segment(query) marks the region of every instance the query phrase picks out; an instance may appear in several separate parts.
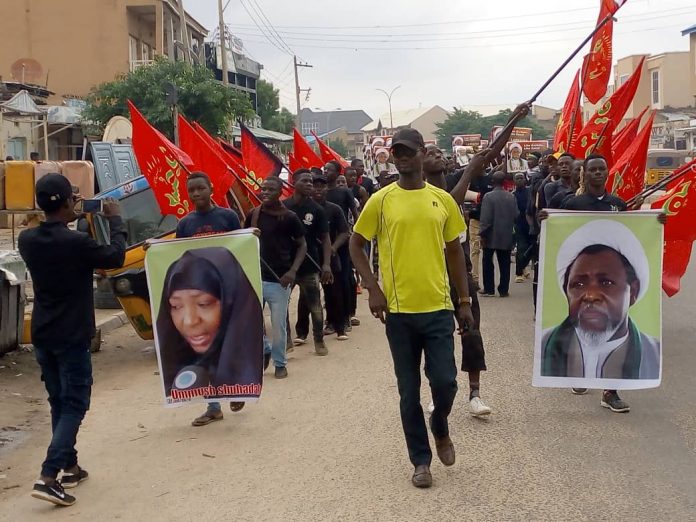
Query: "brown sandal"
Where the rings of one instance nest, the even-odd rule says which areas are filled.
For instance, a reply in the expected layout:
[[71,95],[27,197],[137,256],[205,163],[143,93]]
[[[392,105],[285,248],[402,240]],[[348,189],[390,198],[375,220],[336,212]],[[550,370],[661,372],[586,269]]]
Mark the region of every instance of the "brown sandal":
[[206,425],[216,421],[219,421],[223,419],[223,415],[222,412],[215,412],[215,413],[207,411],[206,413],[197,418],[192,421],[192,426],[197,427]]
[[245,402],[230,402],[230,410],[233,412],[237,412],[241,411],[244,407],[245,406]]

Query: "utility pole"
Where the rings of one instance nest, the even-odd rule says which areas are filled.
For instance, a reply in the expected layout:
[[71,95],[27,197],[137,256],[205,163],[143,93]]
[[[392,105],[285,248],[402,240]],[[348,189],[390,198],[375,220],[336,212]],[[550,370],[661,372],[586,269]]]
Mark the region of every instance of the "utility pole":
[[180,19],[181,33],[184,49],[184,53],[185,59],[187,63],[192,64],[191,49],[188,34],[188,30],[185,9],[183,4],[183,0],[179,0],[178,2]]
[[228,74],[229,74],[227,61],[226,34],[224,18],[224,10],[222,0],[218,0],[219,20],[219,26],[220,48],[221,56],[222,78],[223,85],[227,85],[229,82]]
[[296,56],[293,56],[294,68],[295,79],[296,95],[296,110],[295,127],[301,132],[300,110],[301,112],[300,98],[300,94],[304,90],[300,88],[298,73],[298,67],[312,68],[313,66],[306,63],[298,63]]

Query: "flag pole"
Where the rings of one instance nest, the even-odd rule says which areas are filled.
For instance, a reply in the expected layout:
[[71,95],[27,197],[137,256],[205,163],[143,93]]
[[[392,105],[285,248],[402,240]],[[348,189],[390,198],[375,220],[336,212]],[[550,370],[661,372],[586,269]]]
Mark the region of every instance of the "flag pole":
[[627,204],[633,203],[639,198],[644,198],[653,194],[659,190],[664,189],[668,184],[681,178],[691,171],[696,167],[692,166],[688,169],[683,169],[680,171],[675,172],[671,175],[656,183],[646,188],[640,193],[635,196],[628,201]]
[[[533,104],[536,100],[572,60],[577,56],[587,43],[591,41],[595,34],[601,30],[607,23],[613,19],[613,15],[616,11],[607,15],[582,42],[568,57],[546,81],[528,101],[527,104]],[[510,126],[514,126],[516,122],[512,119],[503,129],[499,135],[503,135],[504,132],[508,130]],[[489,147],[492,148],[496,141],[494,139],[493,142]]]
[[568,143],[567,147],[566,152],[570,152],[571,149],[575,123],[577,118],[578,112],[583,110],[583,106],[582,101],[583,91],[586,79],[587,72],[590,67],[586,67],[583,59],[582,73],[580,77],[579,103],[572,115],[571,119],[571,123],[568,136]]

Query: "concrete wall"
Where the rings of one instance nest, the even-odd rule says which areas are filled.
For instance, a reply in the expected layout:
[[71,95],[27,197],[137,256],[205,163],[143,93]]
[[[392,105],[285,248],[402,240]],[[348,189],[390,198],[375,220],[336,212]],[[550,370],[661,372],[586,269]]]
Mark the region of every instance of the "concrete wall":
[[435,106],[411,123],[410,127],[419,131],[423,136],[424,140],[437,140],[435,133],[437,130],[436,124],[442,122],[447,118],[448,114],[444,109],[438,106]]
[[689,34],[690,40],[690,47],[689,66],[688,68],[690,72],[690,85],[691,103],[696,105],[696,33]]
[[9,45],[0,46],[0,74],[5,79],[11,79],[11,64],[19,59],[30,58],[39,62],[43,69],[43,76],[35,83],[44,84],[48,73],[48,88],[57,93],[48,103],[59,103],[63,95],[85,96],[93,85],[113,79],[117,74],[128,70],[128,36],[125,0],[71,0],[67,3],[54,0],[14,0],[3,7],[3,38]]
[[679,108],[693,106],[694,100],[686,87],[690,83],[693,71],[690,67],[690,52],[673,52],[652,57],[645,62],[648,70],[647,79],[647,90],[651,100],[651,80],[653,71],[659,71],[659,103],[650,105],[654,108],[661,109],[665,107],[674,107]]
[[[0,126],[0,160],[3,160],[11,152],[7,150],[7,141],[14,138],[24,139],[26,145],[24,157],[15,157],[14,160],[29,160],[29,156],[30,152],[41,150],[43,156],[43,142],[38,143],[38,130],[32,130],[32,127],[38,124],[25,121],[19,121],[15,122],[4,118]],[[42,127],[38,129],[42,131]]]

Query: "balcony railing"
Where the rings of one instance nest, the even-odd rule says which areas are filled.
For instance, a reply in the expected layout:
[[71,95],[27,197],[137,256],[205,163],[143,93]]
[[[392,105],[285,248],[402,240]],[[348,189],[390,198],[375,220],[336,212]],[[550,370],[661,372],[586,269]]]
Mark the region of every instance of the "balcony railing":
[[153,60],[131,60],[130,63],[130,71],[132,72],[138,68],[144,66],[150,65],[155,61]]

